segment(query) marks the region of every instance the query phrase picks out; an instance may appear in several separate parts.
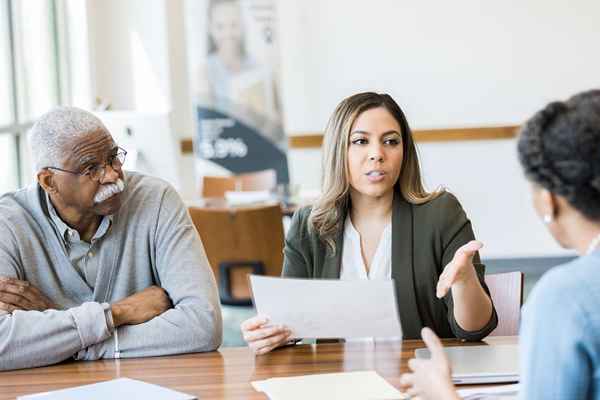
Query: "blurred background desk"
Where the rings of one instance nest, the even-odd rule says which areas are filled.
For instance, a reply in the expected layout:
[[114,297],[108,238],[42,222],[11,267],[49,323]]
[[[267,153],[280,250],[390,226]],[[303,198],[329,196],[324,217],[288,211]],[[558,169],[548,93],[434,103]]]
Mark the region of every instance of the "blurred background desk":
[[226,205],[223,199],[205,200],[204,206],[189,206],[189,213],[202,241],[209,262],[217,281],[223,314],[224,346],[239,346],[244,344],[239,327],[242,322],[254,314],[247,274],[253,274],[280,277],[283,263],[284,231],[284,219],[282,207],[278,202],[268,204],[236,207]]
[[[420,340],[371,344],[365,343],[298,345],[280,349],[263,356],[255,357],[248,348],[223,348],[216,352],[139,359],[104,360],[92,362],[67,362],[49,367],[4,372],[0,372],[0,400],[11,399],[22,395],[60,389],[124,377],[140,380],[198,396],[199,399],[267,399],[265,395],[254,390],[249,382],[275,377],[350,371],[375,370],[395,387],[399,386],[400,375],[407,370],[407,361],[414,356],[414,350],[424,346]],[[517,344],[517,337],[493,337],[485,340],[489,345]],[[446,345],[471,345],[457,340],[445,340]]]
[[288,217],[292,217],[296,210],[302,207],[301,205],[281,202],[274,199],[270,199],[266,201],[261,201],[245,204],[232,204],[222,197],[206,197],[198,200],[188,201],[185,203],[190,207],[218,209],[233,209],[231,210],[255,207],[274,205],[280,205],[282,215]]

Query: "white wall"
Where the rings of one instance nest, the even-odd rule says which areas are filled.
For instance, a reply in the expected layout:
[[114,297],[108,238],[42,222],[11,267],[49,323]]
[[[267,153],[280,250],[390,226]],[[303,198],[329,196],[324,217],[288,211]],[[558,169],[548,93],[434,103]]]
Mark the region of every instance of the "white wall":
[[[560,1],[556,0],[509,0],[502,2],[483,2],[472,0],[437,3],[390,0],[351,1],[346,0],[282,0],[279,5],[282,58],[282,88],[287,132],[321,132],[331,111],[343,97],[362,90],[388,92],[402,105],[413,128],[423,128],[518,124],[549,100],[566,97],[583,89],[600,86],[600,55],[597,51],[600,35],[597,23],[600,18],[600,3],[593,0]],[[429,187],[445,185],[458,196],[472,220],[478,237],[486,243],[485,257],[497,257],[562,254],[534,215],[530,205],[528,189],[516,160],[514,140],[499,141],[428,143],[420,145],[424,175]],[[97,9],[94,42],[97,58],[96,91],[120,106],[139,107],[131,81],[137,73],[128,43],[121,38],[130,25],[137,26],[147,50],[150,69],[145,82],[167,100],[156,100],[157,105],[173,109],[177,136],[192,137],[193,124],[186,77],[184,18],[182,0],[90,0]],[[291,179],[305,188],[318,188],[320,175],[320,150],[290,150]],[[185,197],[194,196],[193,158],[186,155],[181,162]]]
[[329,114],[341,98],[361,90],[387,91],[403,106],[413,126],[419,128],[518,123],[549,100],[567,96],[577,91],[599,85],[600,56],[597,50],[600,39],[600,2],[593,0],[508,0],[500,2],[484,2],[476,0],[460,0],[447,2],[388,0],[350,1],[344,0],[281,1],[281,22],[284,68],[283,81],[287,128],[292,132],[321,130]]
[[480,141],[457,143],[425,143],[419,146],[423,173],[428,187],[433,188],[438,185],[445,186],[458,197],[472,222],[476,237],[484,242],[485,246],[481,253],[486,257],[515,257],[540,256],[565,253],[554,242],[535,214],[531,205],[529,185],[523,177],[517,157],[515,140],[503,140],[501,141]]
[[163,0],[90,0],[88,13],[95,88],[94,95],[108,102],[114,110],[167,111],[171,108],[171,86],[169,58],[170,49],[168,40],[167,11],[168,3]]

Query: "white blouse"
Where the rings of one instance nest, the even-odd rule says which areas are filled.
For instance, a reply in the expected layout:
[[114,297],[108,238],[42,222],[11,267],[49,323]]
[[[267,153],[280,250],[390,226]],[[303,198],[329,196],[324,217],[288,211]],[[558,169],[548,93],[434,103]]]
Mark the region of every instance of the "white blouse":
[[[353,225],[349,215],[345,219],[340,280],[356,280],[360,279],[379,280],[391,280],[391,235],[391,222],[387,224],[382,233],[368,273],[365,266],[361,253],[361,248],[360,235]],[[371,337],[363,338],[345,338],[346,342],[367,342],[374,343],[381,340],[385,341],[390,340],[402,340],[401,336],[381,339]]]
[[371,266],[368,273],[361,254],[361,240],[360,235],[353,225],[349,215],[345,219],[340,280],[356,280],[360,279],[379,280],[391,280],[391,222],[387,224],[383,231],[373,258],[371,262]]

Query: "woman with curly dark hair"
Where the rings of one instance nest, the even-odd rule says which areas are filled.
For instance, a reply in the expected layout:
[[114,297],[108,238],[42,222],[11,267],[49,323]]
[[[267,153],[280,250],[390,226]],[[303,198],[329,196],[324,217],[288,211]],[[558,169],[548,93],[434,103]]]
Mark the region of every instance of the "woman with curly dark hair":
[[[560,246],[576,250],[580,257],[569,263],[555,268],[543,276],[530,295],[524,310],[520,341],[521,351],[521,399],[587,399],[596,400],[600,398],[600,89],[577,94],[566,102],[553,102],[533,116],[522,128],[518,143],[519,157],[526,176],[531,181],[534,208]],[[429,329],[423,329],[422,336],[432,353],[431,360],[413,360],[408,364],[414,373],[404,375],[401,380],[410,393],[425,399],[459,399],[451,384],[449,365],[438,339]]]

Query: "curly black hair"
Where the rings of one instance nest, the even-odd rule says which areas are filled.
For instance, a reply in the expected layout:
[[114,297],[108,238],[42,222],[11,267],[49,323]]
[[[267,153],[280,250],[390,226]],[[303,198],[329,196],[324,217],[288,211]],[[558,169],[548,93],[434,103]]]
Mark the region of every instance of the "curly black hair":
[[519,158],[527,178],[553,193],[563,196],[573,207],[591,220],[600,220],[600,90],[591,90],[575,95],[565,102],[553,102],[537,113],[524,124],[519,134],[518,147]]

